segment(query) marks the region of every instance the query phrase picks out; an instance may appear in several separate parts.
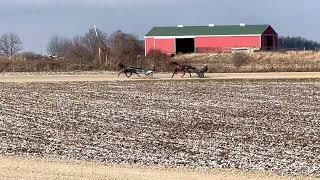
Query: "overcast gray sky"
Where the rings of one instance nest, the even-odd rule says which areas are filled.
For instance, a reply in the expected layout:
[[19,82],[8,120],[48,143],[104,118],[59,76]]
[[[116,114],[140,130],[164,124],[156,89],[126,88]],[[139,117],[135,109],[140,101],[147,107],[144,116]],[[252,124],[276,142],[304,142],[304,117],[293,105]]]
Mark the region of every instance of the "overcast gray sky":
[[320,15],[319,9],[320,5],[320,0],[213,0],[109,0],[4,0],[0,0],[0,34],[7,32],[15,32],[23,39],[25,51],[45,52],[46,45],[49,38],[55,35],[70,37],[86,32],[94,24],[104,31],[108,33],[121,29],[125,32],[136,34],[141,38],[154,26],[168,26],[180,24],[189,25],[206,25],[211,23],[218,24],[237,24],[241,23],[252,24],[271,24],[280,35],[302,36],[314,40],[320,41],[320,24],[318,18]]

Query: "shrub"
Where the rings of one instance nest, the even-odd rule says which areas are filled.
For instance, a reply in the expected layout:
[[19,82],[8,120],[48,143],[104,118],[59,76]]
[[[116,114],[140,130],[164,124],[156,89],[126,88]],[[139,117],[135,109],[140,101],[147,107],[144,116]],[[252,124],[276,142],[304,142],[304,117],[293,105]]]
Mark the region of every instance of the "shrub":
[[159,72],[170,71],[170,66],[169,62],[171,58],[172,57],[159,51],[155,51],[151,53],[146,57],[141,59],[141,63],[139,63],[143,66],[149,66],[154,65],[156,67],[156,71]]
[[250,61],[250,56],[244,53],[236,53],[231,57],[231,61],[234,66],[234,67],[239,68],[243,66],[248,64]]

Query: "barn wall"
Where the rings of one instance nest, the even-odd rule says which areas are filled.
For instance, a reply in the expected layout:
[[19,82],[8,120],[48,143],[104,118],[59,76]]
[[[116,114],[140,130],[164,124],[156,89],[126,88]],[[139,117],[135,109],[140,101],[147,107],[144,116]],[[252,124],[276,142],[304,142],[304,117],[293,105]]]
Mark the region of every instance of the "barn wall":
[[227,52],[231,51],[232,48],[256,48],[260,49],[261,47],[261,37],[259,36],[238,36],[240,37],[235,36],[231,36],[229,37],[196,37],[195,41],[196,51],[200,53],[205,52]]
[[154,46],[155,42],[153,41],[156,39],[152,38],[146,38],[145,41],[145,55],[152,53],[154,50]]
[[[270,25],[267,30],[263,33],[262,38],[262,50],[274,50],[278,49],[278,35],[275,31]],[[272,38],[272,42],[271,46],[268,42],[268,38],[269,39]]]
[[165,54],[166,54],[170,55],[175,53],[175,39],[173,38],[171,39],[155,39],[155,49]]
[[[278,36],[276,35],[272,35],[264,34],[262,37],[262,50],[277,50],[278,48]],[[271,37],[272,39],[272,43],[270,44],[269,45],[268,41]]]

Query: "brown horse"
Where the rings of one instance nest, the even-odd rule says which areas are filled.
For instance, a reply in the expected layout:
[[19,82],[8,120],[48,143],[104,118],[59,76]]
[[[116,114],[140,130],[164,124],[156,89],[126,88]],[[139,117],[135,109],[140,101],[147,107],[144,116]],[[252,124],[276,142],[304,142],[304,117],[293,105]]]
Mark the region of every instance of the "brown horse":
[[118,77],[122,74],[124,74],[129,78],[134,74],[135,74],[140,77],[139,73],[142,73],[149,77],[152,77],[155,71],[155,66],[152,66],[152,69],[145,69],[138,67],[127,67],[121,63],[118,65],[122,70],[119,72]]
[[205,67],[199,70],[196,68],[189,65],[180,65],[179,63],[175,62],[170,62],[170,65],[176,66],[175,67],[173,74],[171,78],[173,78],[175,74],[179,74],[179,72],[183,73],[182,77],[180,78],[183,78],[187,72],[188,74],[189,72],[191,78],[192,74],[192,73],[196,73],[199,78],[203,78],[204,77],[204,73],[208,71],[208,68],[206,64]]

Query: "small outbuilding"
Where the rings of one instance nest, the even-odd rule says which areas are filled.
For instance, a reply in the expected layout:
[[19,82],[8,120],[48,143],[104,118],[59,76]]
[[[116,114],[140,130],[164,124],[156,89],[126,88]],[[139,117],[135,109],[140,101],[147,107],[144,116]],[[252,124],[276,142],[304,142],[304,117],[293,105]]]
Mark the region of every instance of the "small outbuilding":
[[158,51],[170,55],[181,53],[226,53],[238,50],[248,50],[252,51],[261,50],[276,50],[278,42],[278,35],[271,25],[248,25],[244,24],[236,25],[217,25],[211,24],[207,26],[187,26],[179,25],[176,27],[153,27],[145,36],[145,55]]

